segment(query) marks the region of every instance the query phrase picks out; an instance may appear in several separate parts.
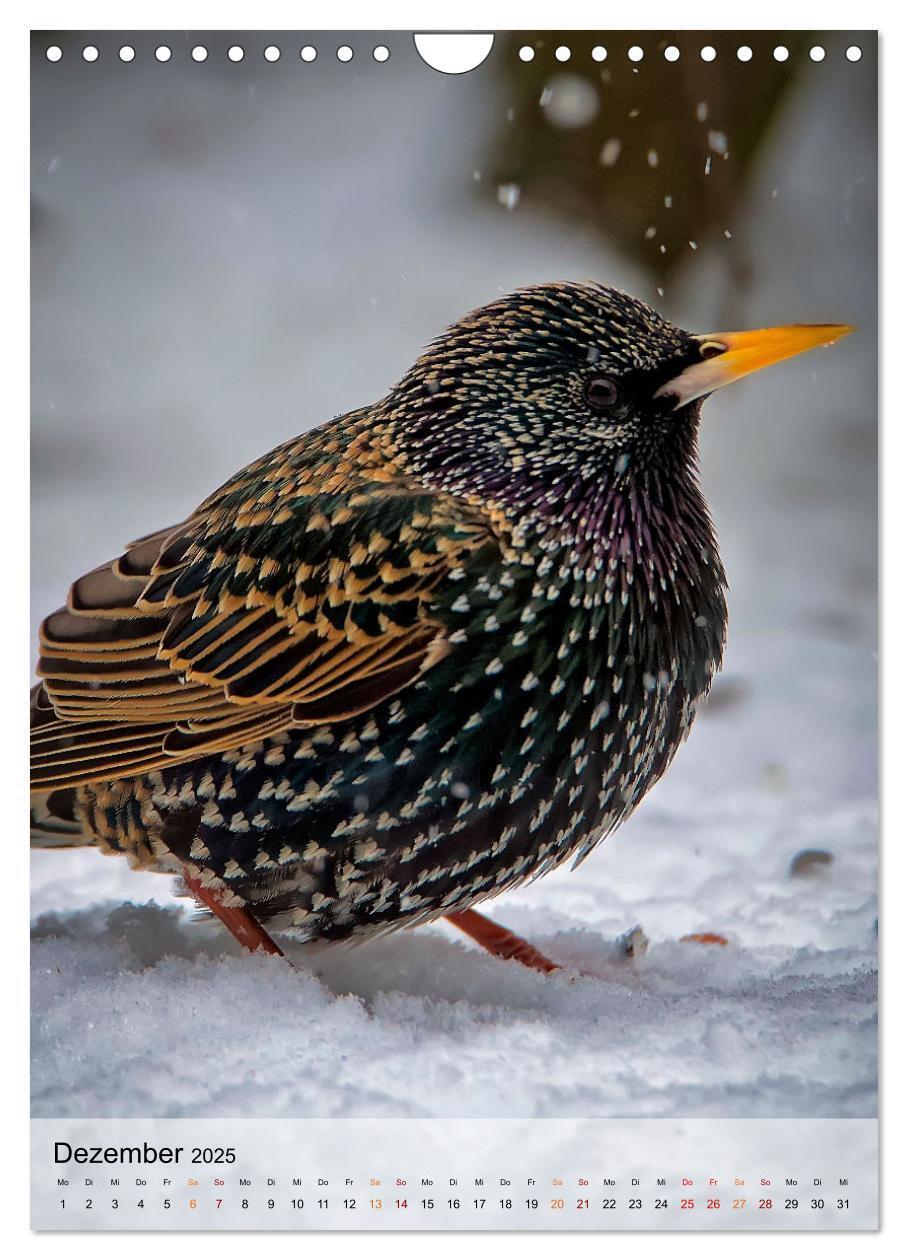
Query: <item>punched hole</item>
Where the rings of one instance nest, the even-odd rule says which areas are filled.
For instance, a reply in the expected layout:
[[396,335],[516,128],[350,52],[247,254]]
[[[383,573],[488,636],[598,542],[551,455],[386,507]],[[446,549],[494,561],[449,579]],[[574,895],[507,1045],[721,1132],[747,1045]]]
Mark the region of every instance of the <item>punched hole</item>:
[[823,61],[826,56],[826,52],[824,48],[820,46],[814,46],[809,50],[809,55],[811,60],[818,63]]
[[128,63],[133,61],[136,55],[135,50],[132,46],[125,45],[120,48],[118,52],[118,55],[121,61]]
[[267,62],[274,63],[280,59],[281,51],[279,47],[273,45],[269,45],[264,50],[264,57]]
[[88,45],[83,48],[82,52],[82,56],[85,61],[91,63],[97,61],[99,55],[99,51],[97,47],[92,45]]
[[854,63],[860,61],[862,57],[862,51],[860,47],[854,45],[847,48],[846,53],[846,57],[848,61]]
[[413,37],[416,50],[424,63],[439,72],[449,74],[462,74],[472,71],[485,61],[493,47],[495,36],[489,33],[448,32],[444,33],[415,33]]
[[753,56],[753,49],[745,44],[737,49],[737,56],[738,60],[745,63],[751,61]]
[[191,51],[191,56],[194,61],[198,63],[204,62],[208,56],[208,51],[206,47],[199,45],[193,47]]
[[556,50],[555,53],[556,60],[563,63],[568,61],[571,56],[571,51],[569,47],[561,44]]
[[680,49],[676,46],[670,45],[665,48],[663,55],[666,61],[674,63],[678,61],[680,57]]
[[171,58],[172,54],[171,49],[167,46],[157,46],[154,54],[157,61],[164,63],[168,62]]
[[62,57],[62,50],[59,46],[53,45],[48,47],[45,54],[48,61],[55,63],[60,61]]
[[518,55],[521,61],[527,63],[532,61],[535,56],[535,51],[530,45],[524,45],[519,50]]

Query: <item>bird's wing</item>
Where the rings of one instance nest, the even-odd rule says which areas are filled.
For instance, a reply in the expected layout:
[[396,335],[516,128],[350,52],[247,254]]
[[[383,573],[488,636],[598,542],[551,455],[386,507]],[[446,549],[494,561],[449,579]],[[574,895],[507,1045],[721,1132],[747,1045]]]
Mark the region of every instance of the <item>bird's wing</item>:
[[314,487],[312,478],[254,479],[251,491],[248,469],[180,525],[139,540],[112,562],[75,581],[66,606],[48,617],[41,627],[39,673],[44,682],[32,731],[33,786],[70,786],[102,778],[125,777],[252,742],[291,726],[335,721],[364,711],[408,685],[446,652],[444,632],[431,616],[433,591],[472,551],[495,542],[486,520],[450,497],[415,488],[403,478],[359,476],[352,488]]

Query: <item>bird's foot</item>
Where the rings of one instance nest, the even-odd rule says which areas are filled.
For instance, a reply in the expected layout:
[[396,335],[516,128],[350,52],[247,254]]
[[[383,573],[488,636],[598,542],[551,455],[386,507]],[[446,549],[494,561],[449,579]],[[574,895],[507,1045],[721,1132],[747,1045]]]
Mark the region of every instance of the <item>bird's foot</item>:
[[182,875],[187,887],[199,903],[211,911],[224,925],[241,946],[252,953],[261,952],[271,955],[285,957],[284,953],[261,926],[249,911],[244,908],[228,907],[223,905],[216,890],[206,887],[189,873],[188,869],[184,866]]
[[517,961],[530,968],[545,973],[561,970],[560,966],[547,958],[526,940],[475,911],[468,909],[446,915],[449,922],[469,936],[488,952],[498,957]]
[[686,935],[680,939],[682,943],[693,943],[724,946],[729,943],[727,938],[720,934],[713,932],[704,932]]

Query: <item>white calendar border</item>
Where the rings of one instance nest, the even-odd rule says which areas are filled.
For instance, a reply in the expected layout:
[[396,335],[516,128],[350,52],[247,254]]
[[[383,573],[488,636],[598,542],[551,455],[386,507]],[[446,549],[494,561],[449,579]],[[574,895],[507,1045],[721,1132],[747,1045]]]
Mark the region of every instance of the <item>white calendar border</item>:
[[[532,0],[521,3],[367,3],[298,4],[260,0],[254,11],[260,27],[250,26],[251,7],[229,0],[212,3],[135,0],[128,8],[111,1],[20,3],[9,4],[0,87],[8,185],[0,204],[0,231],[7,283],[1,314],[0,342],[11,354],[5,379],[4,462],[8,477],[6,587],[23,611],[22,627],[3,618],[3,658],[15,673],[27,667],[27,557],[20,543],[27,531],[28,332],[22,295],[27,291],[27,194],[28,26],[46,29],[399,29],[596,29],[617,26],[618,12],[599,3],[558,4],[555,24],[551,6]],[[903,565],[896,565],[898,548],[908,545],[908,502],[903,482],[908,463],[904,389],[899,372],[905,348],[894,340],[906,323],[903,311],[908,244],[903,231],[906,179],[896,154],[897,119],[908,117],[908,77],[902,63],[908,48],[908,24],[891,3],[787,3],[765,0],[747,23],[735,20],[739,11],[726,0],[685,7],[685,26],[696,29],[777,29],[884,28],[880,64],[882,99],[893,142],[882,165],[883,223],[892,225],[885,237],[884,330],[883,414],[884,418],[883,498],[886,547],[884,554],[884,642],[897,651],[908,617]],[[12,705],[12,720],[3,728],[0,758],[6,790],[6,888],[14,890],[2,922],[7,1000],[11,1005],[0,1060],[8,1092],[0,1173],[6,1207],[4,1232],[15,1253],[40,1254],[66,1246],[67,1256],[79,1260],[123,1248],[120,1235],[33,1235],[27,1229],[27,1048],[16,1032],[27,1025],[27,916],[28,854],[16,834],[16,818],[23,817],[26,778],[23,730]],[[908,741],[895,715],[908,707],[905,671],[889,668],[884,695],[884,833],[898,837],[897,789],[903,778]],[[885,1030],[882,1065],[900,1062],[896,1046],[905,1021],[895,991],[903,986],[893,933],[886,932],[888,966],[883,971]],[[892,1218],[878,1237],[863,1236],[860,1244],[894,1246],[905,1241],[903,1167],[885,1144],[883,1211],[889,1202]],[[429,1244],[440,1260],[463,1248],[461,1235],[369,1235],[369,1246],[376,1259],[415,1255]],[[827,1256],[852,1245],[850,1234],[773,1235],[774,1258]],[[905,845],[892,842],[884,858],[884,909],[907,886]],[[682,1260],[728,1247],[725,1235],[671,1235],[672,1256]],[[636,29],[673,28],[679,17],[678,3],[654,2],[635,8]],[[896,1069],[884,1076],[887,1111],[892,1116],[905,1114],[906,1076]],[[521,1234],[518,1243],[526,1260],[551,1256],[548,1235]],[[217,1236],[218,1256],[247,1255],[254,1234]],[[601,1255],[601,1235],[565,1235],[575,1255]],[[160,1235],[129,1234],[130,1256],[150,1255],[162,1245]],[[165,1240],[170,1255],[198,1255],[200,1238],[173,1234]],[[299,1256],[299,1238],[269,1233],[268,1247]],[[505,1234],[469,1235],[470,1249],[500,1248]],[[763,1233],[735,1236],[736,1252],[765,1247]],[[894,912],[893,923],[899,928],[907,916]],[[334,1234],[330,1245],[346,1245]]]

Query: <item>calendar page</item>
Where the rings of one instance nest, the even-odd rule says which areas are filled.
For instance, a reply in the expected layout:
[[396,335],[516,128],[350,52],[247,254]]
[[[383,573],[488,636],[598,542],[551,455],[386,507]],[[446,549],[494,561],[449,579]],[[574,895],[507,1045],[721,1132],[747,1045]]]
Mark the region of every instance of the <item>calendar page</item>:
[[873,30],[31,31],[33,689],[31,693],[31,1220],[35,1231],[483,1230],[852,1231],[877,1229],[877,35]]

